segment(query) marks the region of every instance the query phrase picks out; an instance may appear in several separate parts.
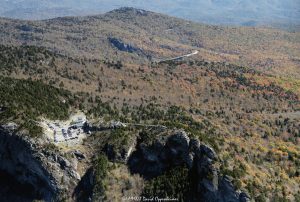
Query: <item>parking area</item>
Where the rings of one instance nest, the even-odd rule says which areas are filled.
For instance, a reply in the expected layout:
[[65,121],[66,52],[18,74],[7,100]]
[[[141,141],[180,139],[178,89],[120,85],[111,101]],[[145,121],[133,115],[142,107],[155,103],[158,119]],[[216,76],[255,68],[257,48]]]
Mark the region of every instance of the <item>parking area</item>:
[[43,128],[44,129],[44,133],[49,140],[49,141],[53,141],[55,143],[63,143],[71,141],[74,142],[79,141],[86,137],[86,135],[83,130],[83,127],[86,121],[86,116],[82,113],[78,113],[73,115],[68,119],[70,120],[62,121],[53,121],[51,120],[43,119],[40,124]]

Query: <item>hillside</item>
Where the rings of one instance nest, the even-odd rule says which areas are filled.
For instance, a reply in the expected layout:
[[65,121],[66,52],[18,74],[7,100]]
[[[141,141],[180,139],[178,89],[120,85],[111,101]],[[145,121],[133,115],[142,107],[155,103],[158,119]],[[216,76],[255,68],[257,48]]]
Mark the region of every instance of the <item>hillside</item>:
[[[75,95],[78,104],[73,104],[73,110],[80,108],[86,110],[91,117],[103,117],[109,120],[121,120],[125,122],[167,125],[171,128],[181,128],[188,131],[190,135],[198,137],[201,141],[214,147],[223,161],[222,172],[234,177],[237,188],[238,187],[249,191],[252,197],[275,197],[274,188],[289,190],[284,192],[284,197],[292,197],[291,193],[297,192],[299,180],[297,168],[299,163],[299,106],[299,96],[292,91],[288,91],[274,83],[260,82],[268,78],[274,78],[267,75],[245,67],[217,62],[209,62],[190,58],[188,61],[163,63],[150,66],[129,64],[123,64],[119,62],[96,60],[77,60],[39,48],[30,46],[13,47],[1,46],[1,54],[2,74],[14,78],[29,78],[72,91]],[[120,142],[127,141],[134,133],[130,132],[123,138],[116,135],[116,139],[105,139],[99,141],[104,143],[96,146],[96,148],[103,148],[107,140],[116,147],[120,147]],[[277,184],[277,178],[267,178],[275,175],[274,168],[279,169],[283,176],[279,177],[285,184]],[[231,166],[241,163],[246,169],[239,175],[234,174],[236,167]],[[11,108],[9,97],[4,94],[1,98],[5,108]],[[39,106],[37,115],[47,115],[48,111]],[[34,109],[40,105],[28,105],[31,101],[25,105]],[[13,120],[5,111],[4,120],[8,117]],[[61,112],[66,113],[64,105],[56,107],[63,107]],[[48,104],[54,108],[56,101]],[[64,98],[70,98],[69,94],[65,93]],[[268,176],[263,175],[264,171],[270,173]],[[22,112],[22,107],[16,109]]]
[[[28,198],[49,200],[63,199],[71,201],[120,201],[123,197],[138,196],[150,197],[154,195],[177,198],[181,201],[234,201],[239,202],[252,200],[257,201],[298,201],[300,196],[300,130],[300,122],[299,43],[299,34],[270,29],[221,27],[198,24],[138,9],[124,8],[98,16],[58,18],[44,21],[25,21],[1,19],[0,26],[4,31],[0,33],[0,146],[0,176],[15,176],[11,186],[0,180],[0,184],[6,185],[4,190],[14,193],[14,186],[20,182],[20,186],[28,187]],[[54,142],[47,127],[56,128],[79,111],[85,114],[88,120],[82,129],[86,136],[83,142]],[[159,60],[189,53],[195,50],[199,53],[180,60],[159,62]],[[14,197],[7,194],[0,187],[0,200]],[[19,158],[23,152],[21,148],[26,148],[26,158]],[[33,165],[41,173],[31,169],[27,165]],[[42,191],[37,188],[37,180]]]
[[[69,55],[74,57],[81,56],[91,59],[99,59],[112,58],[115,60],[138,61],[145,63],[150,59],[152,60],[185,54],[190,52],[196,49],[200,51],[199,58],[214,61],[225,61],[245,66],[249,66],[259,70],[273,74],[296,77],[299,78],[299,32],[292,33],[273,29],[239,27],[227,27],[213,26],[195,23],[151,12],[129,8],[123,8],[101,15],[86,17],[70,17],[41,21],[24,21],[5,19],[0,19],[0,27],[3,31],[0,36],[1,44],[10,45],[18,45],[25,44],[30,45],[43,46],[54,51]],[[110,38],[115,38],[119,43],[132,46],[135,51],[131,54],[125,51],[121,51],[111,43]]]
[[228,1],[210,0],[168,0],[162,1],[158,0],[154,0],[150,2],[144,1],[122,0],[103,0],[99,1],[91,0],[63,0],[59,1],[53,0],[44,1],[32,0],[21,1],[9,0],[1,0],[0,16],[7,17],[32,20],[45,19],[74,15],[74,16],[83,15],[89,15],[97,13],[103,13],[121,7],[129,6],[154,11],[160,13],[164,13],[169,15],[198,22],[203,22],[211,24],[224,24],[248,26],[272,25],[272,26],[285,28],[299,26],[299,1],[295,0],[287,0],[283,2],[280,0],[259,0],[255,2],[248,0],[232,0]]

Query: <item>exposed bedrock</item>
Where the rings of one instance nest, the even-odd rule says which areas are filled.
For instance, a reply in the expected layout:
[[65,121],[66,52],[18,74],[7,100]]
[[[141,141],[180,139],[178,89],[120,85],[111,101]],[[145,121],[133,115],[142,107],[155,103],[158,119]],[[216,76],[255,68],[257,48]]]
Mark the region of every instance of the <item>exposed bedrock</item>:
[[196,197],[199,201],[224,202],[242,202],[249,201],[247,194],[235,190],[230,180],[227,176],[220,176],[218,168],[214,165],[217,160],[217,156],[214,150],[210,147],[204,144],[201,144],[198,140],[189,138],[185,131],[181,130],[177,130],[168,135],[159,136],[150,144],[146,144],[142,142],[138,142],[136,149],[129,158],[128,163],[130,170],[134,173],[138,173],[148,179],[161,175],[164,172],[176,166],[187,165],[190,169],[190,171],[195,173],[197,186]]
[[[38,199],[46,201],[50,201],[57,200],[67,194],[69,188],[73,186],[73,183],[76,183],[80,177],[76,172],[69,161],[65,158],[57,153],[38,145],[34,140],[28,138],[20,133],[16,133],[14,125],[10,124],[11,125],[0,126],[0,174],[1,172],[0,184],[5,185],[0,187],[0,200],[19,201],[20,197],[24,201],[31,201],[35,199]],[[10,191],[13,195],[9,195]]]
[[133,46],[129,44],[127,44],[121,41],[120,39],[109,37],[108,39],[111,44],[118,49],[118,50],[127,52],[132,53],[137,52],[135,53],[140,53],[144,52],[140,49]]
[[[46,147],[47,143],[42,141],[44,140],[28,138],[20,132],[16,132],[14,124],[0,126],[0,201],[32,201],[36,199],[47,201],[60,201],[61,199],[90,200],[94,182],[93,181],[94,175],[91,168],[88,170],[79,183],[80,177],[76,170],[76,165],[72,162],[76,159],[86,158],[80,152],[76,151],[72,157],[67,157],[60,152]],[[154,137],[147,140],[140,138],[136,141],[130,141],[129,146],[124,147],[125,154],[120,156],[123,162],[127,162],[128,166],[132,173],[138,173],[148,179],[161,175],[166,171],[178,166],[186,165],[195,178],[195,192],[192,201],[225,202],[244,202],[249,201],[249,197],[243,192],[236,191],[229,177],[225,176],[221,176],[216,164],[218,158],[214,150],[210,147],[201,143],[196,139],[190,139],[184,130],[170,130],[160,132]],[[116,161],[120,160],[119,158],[112,158]],[[119,152],[124,150],[116,150]]]

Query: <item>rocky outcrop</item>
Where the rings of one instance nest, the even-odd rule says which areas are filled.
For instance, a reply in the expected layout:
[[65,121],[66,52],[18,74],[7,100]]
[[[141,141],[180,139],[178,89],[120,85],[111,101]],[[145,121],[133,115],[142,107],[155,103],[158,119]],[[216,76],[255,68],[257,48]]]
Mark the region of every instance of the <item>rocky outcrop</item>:
[[117,14],[115,13],[121,14],[128,15],[126,16],[130,15],[135,16],[135,15],[142,16],[146,16],[150,14],[152,12],[141,9],[139,9],[131,7],[122,7],[117,9],[116,9],[107,13],[110,15],[111,14]]
[[196,174],[197,178],[197,197],[209,202],[216,202],[214,201],[223,202],[233,202],[250,201],[248,195],[245,193],[241,193],[236,191],[229,177],[227,176],[220,176],[219,171],[214,165],[217,159],[216,154],[213,149],[206,145],[198,144],[199,146],[196,147],[191,151],[194,157],[193,164],[193,169]]
[[[18,182],[20,185],[24,185],[30,188],[31,192],[28,196],[28,200],[31,201],[34,199],[40,199],[47,201],[59,200],[59,198],[64,197],[69,193],[71,188],[75,186],[80,177],[76,170],[74,163],[70,161],[57,151],[52,151],[42,140],[29,138],[21,132],[16,132],[17,125],[9,124],[8,125],[0,126],[0,172],[8,174],[14,178],[13,180]],[[26,201],[26,196],[22,196],[23,201]],[[6,193],[5,197],[9,197]],[[15,189],[17,187],[11,187]],[[10,189],[10,187],[5,188]]]
[[[72,151],[69,155],[65,155],[55,149],[50,147],[41,139],[34,139],[26,136],[20,132],[16,132],[17,127],[14,123],[8,125],[0,126],[0,201],[30,201],[35,199],[47,201],[59,201],[63,198],[68,199],[74,198],[78,201],[90,201],[92,194],[94,183],[95,174],[92,167],[86,171],[86,174],[80,179],[79,175],[76,171],[77,161],[87,158],[84,154],[77,150]],[[127,162],[131,172],[138,173],[147,179],[150,179],[160,175],[176,166],[186,165],[195,178],[195,189],[191,201],[226,202],[246,202],[250,200],[247,194],[236,191],[229,177],[225,176],[220,176],[218,168],[215,165],[218,160],[216,153],[211,147],[201,143],[196,139],[190,139],[186,132],[182,130],[157,130],[158,134],[154,136],[149,136],[136,140],[136,136],[120,149],[116,150],[114,149],[106,151],[107,156],[113,161]],[[21,190],[25,190],[30,194],[19,196],[14,196],[16,189],[15,185]],[[8,194],[10,189],[12,190],[11,195]]]
[[73,198],[76,198],[76,201],[80,202],[83,201],[83,202],[87,201],[92,201],[93,193],[94,181],[95,177],[93,167],[89,168],[79,182],[74,190],[73,194]]
[[237,192],[232,184],[230,179],[226,176],[220,176],[219,171],[215,165],[217,158],[215,151],[210,147],[204,144],[201,144],[198,140],[189,138],[185,131],[181,130],[176,130],[167,135],[157,136],[155,140],[150,143],[152,144],[146,144],[140,141],[137,145],[136,151],[132,154],[128,162],[129,167],[133,173],[138,173],[149,179],[160,175],[164,172],[176,166],[182,165],[186,165],[189,167],[190,171],[195,173],[197,190],[195,194],[196,201],[229,202],[249,201],[247,194]]
[[111,142],[106,143],[103,149],[103,151],[106,155],[110,161],[124,163],[126,163],[131,155],[133,153],[136,146],[136,136],[134,135],[131,137],[130,138],[128,142],[127,140],[127,144],[118,145],[118,146]]
[[132,153],[131,157],[129,159],[128,164],[131,170],[135,173],[139,173],[146,178],[152,178],[162,174],[165,171],[170,169],[175,166],[185,164],[192,166],[192,157],[189,153],[189,145],[190,139],[184,131],[177,131],[171,135],[167,136],[159,136],[155,139],[151,145],[144,142],[139,142],[137,145],[136,151]]
[[110,37],[108,39],[111,44],[120,51],[123,51],[131,53],[136,53],[140,55],[144,55],[143,50],[139,48],[132,46],[134,45],[124,43],[122,40],[116,38]]

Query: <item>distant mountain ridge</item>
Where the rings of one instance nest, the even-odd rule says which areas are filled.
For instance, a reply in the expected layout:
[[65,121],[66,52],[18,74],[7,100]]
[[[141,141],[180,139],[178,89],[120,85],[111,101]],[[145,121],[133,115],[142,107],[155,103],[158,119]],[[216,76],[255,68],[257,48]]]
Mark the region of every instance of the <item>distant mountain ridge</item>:
[[[17,45],[24,44],[38,46],[42,46],[59,53],[65,54],[74,57],[84,57],[92,59],[100,59],[109,58],[115,60],[122,60],[127,62],[134,61],[139,61],[143,63],[182,55],[190,53],[194,50],[200,50],[197,57],[213,61],[224,61],[241,65],[248,66],[271,73],[277,73],[295,76],[300,75],[299,68],[299,56],[298,52],[299,42],[299,32],[293,33],[274,29],[241,27],[233,27],[215,26],[196,23],[157,13],[138,9],[125,7],[111,11],[105,14],[82,17],[67,17],[38,21],[25,21],[0,18],[0,29],[3,30],[0,34],[0,43],[6,45]],[[111,38],[113,38],[123,46],[129,47],[133,50],[140,50],[138,51],[123,51],[116,47],[116,43],[112,44]]]
[[157,0],[151,1],[123,0],[111,0],[113,1],[103,0],[99,1],[93,0],[77,0],[73,1],[69,0],[64,0],[60,1],[54,0],[41,1],[35,0],[12,1],[0,0],[1,7],[0,10],[0,16],[4,17],[35,20],[66,16],[90,15],[92,14],[103,13],[116,8],[125,6],[134,7],[145,9],[195,21],[216,24],[246,25],[272,25],[276,26],[291,25],[295,26],[300,24],[300,2],[297,0],[288,0],[284,1],[280,0],[260,0],[256,1],[246,0],[194,0],[188,1],[184,0],[169,0],[161,1]]

